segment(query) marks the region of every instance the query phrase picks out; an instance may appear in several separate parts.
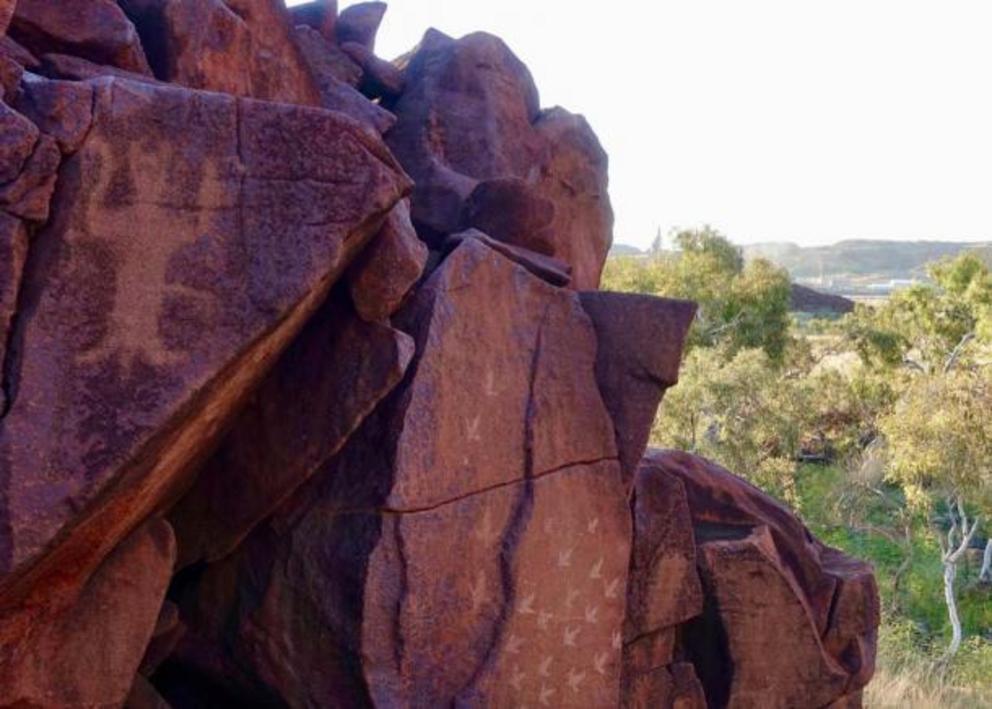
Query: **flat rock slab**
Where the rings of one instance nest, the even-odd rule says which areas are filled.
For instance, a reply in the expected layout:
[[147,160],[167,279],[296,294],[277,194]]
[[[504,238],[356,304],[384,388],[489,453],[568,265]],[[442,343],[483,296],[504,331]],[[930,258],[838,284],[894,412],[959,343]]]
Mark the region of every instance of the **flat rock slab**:
[[152,75],[135,27],[114,0],[18,0],[10,29],[11,35],[19,42],[36,54],[59,52],[80,56],[100,64],[105,64],[141,74]]
[[585,291],[580,294],[582,305],[594,324],[598,341],[596,372],[601,392],[615,426],[620,459],[626,479],[632,482],[637,468],[644,454],[662,397],[667,389],[677,383],[684,345],[697,308],[692,302],[639,294],[596,291]]
[[49,224],[33,239],[14,339],[16,362],[9,385],[14,404],[0,425],[0,575],[3,591],[49,550],[60,549],[32,573],[57,570],[62,579],[86,573],[135,525],[168,498],[216,437],[244,396],[267,370],[394,205],[409,190],[409,182],[378,139],[343,116],[320,110],[110,79],[93,82],[93,122],[79,150],[63,164]]
[[687,653],[703,683],[710,705],[790,707],[795,706],[825,706],[857,696],[873,675],[880,602],[870,566],[818,542],[787,508],[722,468],[703,459],[677,451],[651,451],[643,464],[672,476],[683,483],[691,513],[705,603],[703,614],[683,627],[682,636]]
[[172,574],[176,550],[172,529],[162,520],[151,520],[124,540],[100,566],[68,607],[60,609],[29,607],[0,620],[0,706],[86,707],[120,706],[128,694],[144,650],[153,633],[167,587]]
[[[618,703],[626,581],[630,547],[630,516],[610,422],[594,381],[595,336],[575,293],[551,286],[472,238],[449,255],[394,320],[417,341],[417,353],[406,380],[364,424],[339,454],[227,560],[208,569],[181,604],[192,626],[207,632],[184,640],[179,653],[188,666],[241,688],[262,685],[274,700],[298,704],[328,703],[429,706],[458,703],[499,706],[522,702],[560,706],[606,706]],[[313,626],[307,633],[295,629],[303,617]]]
[[294,40],[293,30],[287,9],[280,0],[165,0],[157,11],[146,13],[137,21],[144,40],[156,48],[155,69],[157,78],[195,88],[266,100],[320,106],[320,96]]

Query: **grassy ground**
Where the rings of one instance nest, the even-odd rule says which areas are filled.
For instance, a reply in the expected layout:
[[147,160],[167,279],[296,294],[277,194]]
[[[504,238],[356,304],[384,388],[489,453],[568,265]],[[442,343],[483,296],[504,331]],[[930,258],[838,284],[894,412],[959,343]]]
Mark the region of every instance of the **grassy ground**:
[[[908,547],[871,529],[899,528],[892,524],[892,512],[881,505],[867,510],[862,524],[854,525],[844,522],[843,471],[832,466],[805,466],[799,471],[798,488],[801,515],[814,533],[825,542],[874,564],[884,610],[879,646],[878,671],[866,694],[867,707],[992,707],[992,588],[978,583],[980,549],[967,558],[959,572],[958,598],[966,641],[960,653],[946,666],[939,663],[950,634],[943,599],[942,569],[937,543],[928,529],[914,528]],[[895,591],[893,581],[908,552],[911,561]]]

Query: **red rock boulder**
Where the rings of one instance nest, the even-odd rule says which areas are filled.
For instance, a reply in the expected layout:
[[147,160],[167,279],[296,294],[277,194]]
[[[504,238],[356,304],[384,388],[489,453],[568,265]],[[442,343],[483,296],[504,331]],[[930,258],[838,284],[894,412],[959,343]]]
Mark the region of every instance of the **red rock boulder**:
[[55,52],[74,55],[89,59],[98,64],[105,64],[137,73],[150,75],[151,71],[135,28],[114,0],[18,0],[9,31],[12,37],[29,50],[38,55]]
[[91,83],[92,123],[79,149],[61,169],[49,223],[33,238],[12,340],[19,354],[6,385],[13,402],[0,427],[0,606],[19,603],[25,594],[50,592],[46,577],[83,579],[130,530],[176,496],[238,408],[410,185],[382,143],[347,119],[331,112],[113,80]]
[[697,558],[705,600],[704,614],[683,628],[685,650],[704,686],[711,706],[825,706],[857,696],[873,674],[879,612],[878,592],[870,566],[819,543],[788,509],[722,468],[686,453],[655,450],[644,459],[648,469],[680,481],[687,496],[697,548]]
[[413,219],[424,237],[434,241],[468,227],[491,228],[489,236],[561,259],[571,265],[575,289],[596,289],[612,236],[612,212],[607,193],[607,158],[585,120],[560,109],[542,112],[531,74],[500,39],[480,32],[455,40],[431,29],[405,67],[405,89],[391,107],[398,120],[386,140],[416,183],[413,199]]
[[120,706],[128,695],[146,647],[153,634],[175,558],[175,543],[170,526],[160,520],[149,522],[121,543],[101,565],[69,604],[60,606],[27,606],[0,616],[0,706],[73,707]]
[[472,238],[452,252],[393,321],[416,339],[417,353],[406,381],[348,442],[341,454],[313,477],[267,524],[257,529],[231,558],[209,568],[185,594],[182,607],[192,629],[178,650],[184,673],[226,682],[231,697],[251,688],[273,701],[320,705],[325,703],[434,706],[454,702],[483,705],[609,706],[619,699],[621,634],[630,532],[627,496],[617,460],[613,429],[595,381],[595,333],[575,294],[552,286]]

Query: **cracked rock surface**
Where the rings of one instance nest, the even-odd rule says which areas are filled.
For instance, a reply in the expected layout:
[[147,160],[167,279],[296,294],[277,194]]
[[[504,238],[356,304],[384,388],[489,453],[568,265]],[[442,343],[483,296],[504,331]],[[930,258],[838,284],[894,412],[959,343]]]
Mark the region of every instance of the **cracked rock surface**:
[[596,290],[613,233],[605,153],[584,117],[542,106],[530,73],[503,41],[481,32],[455,39],[431,29],[414,52],[392,63],[374,52],[386,4],[319,0],[287,10],[279,0],[0,0],[0,707],[507,707],[856,706],[873,670],[879,606],[871,568],[817,542],[790,511],[720,468],[682,452],[644,451],[664,391],[674,385],[695,306],[684,301]]

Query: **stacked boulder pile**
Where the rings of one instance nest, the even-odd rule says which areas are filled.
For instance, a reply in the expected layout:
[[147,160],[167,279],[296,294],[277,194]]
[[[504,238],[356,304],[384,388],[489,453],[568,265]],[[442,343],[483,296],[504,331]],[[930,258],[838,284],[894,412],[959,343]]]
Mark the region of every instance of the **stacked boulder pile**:
[[413,52],[392,63],[373,53],[384,4],[363,2],[339,12],[332,0],[287,9],[276,0],[0,0],[0,641],[0,707],[194,707],[245,706],[854,707],[872,673],[879,606],[871,568],[817,542],[789,511],[729,473],[690,454],[644,450],[663,391],[675,383],[692,303],[597,291],[612,229],[605,154],[585,120],[560,108],[542,109],[530,73],[501,40],[481,33],[455,40],[431,29]]

